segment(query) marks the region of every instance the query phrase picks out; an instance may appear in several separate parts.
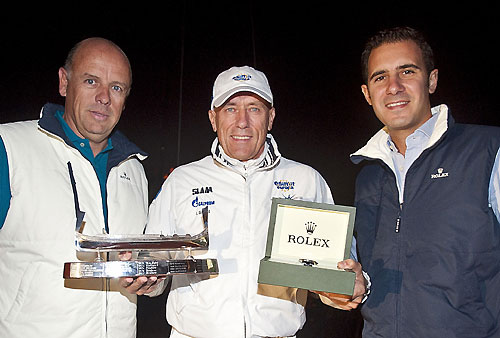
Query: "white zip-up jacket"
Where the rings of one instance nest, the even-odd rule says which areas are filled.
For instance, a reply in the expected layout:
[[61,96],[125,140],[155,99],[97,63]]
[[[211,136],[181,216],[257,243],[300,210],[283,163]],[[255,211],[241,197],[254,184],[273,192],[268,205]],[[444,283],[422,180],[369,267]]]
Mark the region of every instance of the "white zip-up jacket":
[[326,182],[317,171],[310,167],[281,157],[274,139],[269,133],[266,140],[265,150],[259,159],[241,162],[228,157],[216,139],[212,146],[212,155],[195,162],[177,168],[169,175],[156,199],[151,203],[147,233],[180,234],[198,234],[203,228],[201,213],[203,207],[208,206],[209,251],[200,253],[193,251],[197,258],[217,258],[219,267],[219,276],[202,280],[197,276],[174,276],[166,307],[166,314],[169,324],[173,327],[171,337],[221,338],[294,336],[305,322],[304,304],[307,293],[301,293],[292,288],[258,285],[257,280],[260,260],[264,257],[272,197],[288,198],[333,204],[331,192]]
[[[41,120],[0,125],[0,132],[8,157],[11,198],[9,211],[0,233],[0,275],[2,279],[0,295],[0,337],[24,337],[79,338],[100,337],[133,338],[136,334],[136,298],[120,288],[116,280],[94,279],[63,280],[64,263],[82,260],[93,261],[97,255],[90,253],[78,253],[75,249],[75,237],[76,219],[74,196],[67,163],[71,163],[76,186],[80,210],[85,212],[83,234],[100,234],[105,225],[99,181],[91,163],[82,156],[79,151],[64,141],[62,129],[55,132],[41,126],[61,127],[55,118],[51,106],[45,106]],[[148,202],[147,183],[144,170],[138,159],[144,157],[134,152],[139,149],[123,137],[115,134],[112,140],[114,157],[117,153],[123,155],[117,165],[110,169],[107,181],[108,223],[110,234],[142,233],[146,222]],[[127,155],[126,149],[134,151]]]

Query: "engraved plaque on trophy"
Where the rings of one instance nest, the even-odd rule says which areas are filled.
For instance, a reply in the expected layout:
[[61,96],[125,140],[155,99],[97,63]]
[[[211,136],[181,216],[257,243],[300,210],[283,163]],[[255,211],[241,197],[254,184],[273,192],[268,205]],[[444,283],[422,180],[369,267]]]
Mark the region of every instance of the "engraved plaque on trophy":
[[355,207],[343,206],[286,199],[273,198],[265,257],[261,260],[258,279],[259,283],[293,287],[315,291],[323,291],[348,295],[352,295],[354,290],[355,274],[350,271],[341,270],[337,268],[337,263],[350,257],[355,213]]
[[[217,260],[208,258],[198,259],[191,255],[192,250],[207,250],[209,245],[208,226],[208,207],[202,209],[203,231],[196,235],[175,235],[170,236],[158,235],[84,235],[76,230],[76,251],[91,252],[96,252],[100,258],[100,253],[132,251],[138,253],[138,259],[129,261],[103,261],[98,259],[92,262],[68,262],[64,264],[63,278],[68,279],[97,278],[133,277],[142,276],[164,276],[180,274],[201,274],[218,275],[218,269]],[[188,255],[186,259],[157,259],[153,252],[166,252],[178,251],[186,251]]]

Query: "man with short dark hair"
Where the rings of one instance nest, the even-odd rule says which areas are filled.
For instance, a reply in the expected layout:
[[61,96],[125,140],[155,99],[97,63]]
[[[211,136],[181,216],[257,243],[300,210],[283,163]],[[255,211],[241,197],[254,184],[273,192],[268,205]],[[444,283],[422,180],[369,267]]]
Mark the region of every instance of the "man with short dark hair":
[[499,216],[500,180],[499,163],[500,129],[495,127],[468,125],[455,123],[446,104],[431,108],[429,96],[437,89],[438,70],[434,69],[432,50],[418,31],[405,27],[381,31],[367,42],[362,61],[364,80],[361,91],[384,126],[366,145],[351,156],[353,163],[365,162],[357,178],[355,203],[357,210],[355,223],[360,260],[371,279],[371,293],[362,309],[364,320],[363,337],[405,338],[440,337],[500,337],[500,299],[500,237]]

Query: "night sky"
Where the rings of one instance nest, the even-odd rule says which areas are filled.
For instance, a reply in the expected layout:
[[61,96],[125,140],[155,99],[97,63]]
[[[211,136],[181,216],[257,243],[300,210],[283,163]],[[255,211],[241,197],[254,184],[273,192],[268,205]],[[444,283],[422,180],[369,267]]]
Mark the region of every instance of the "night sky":
[[[362,146],[381,126],[362,96],[359,61],[364,40],[378,29],[398,25],[408,25],[423,30],[434,49],[439,76],[437,92],[431,96],[432,105],[447,103],[457,122],[500,125],[496,104],[496,83],[499,74],[497,56],[499,25],[496,9],[475,4],[466,6],[438,6],[420,3],[411,5],[367,6],[358,2],[340,7],[317,1],[291,3],[266,1],[222,2],[175,1],[166,3],[161,10],[155,6],[138,5],[119,12],[108,5],[103,8],[96,4],[92,11],[35,10],[29,15],[17,10],[1,13],[2,80],[0,84],[0,123],[38,118],[40,109],[45,102],[65,103],[58,93],[58,69],[63,63],[70,48],[81,39],[93,36],[109,38],[118,44],[130,58],[133,72],[132,91],[118,128],[150,155],[144,163],[150,184],[150,198],[154,197],[170,168],[199,159],[209,154],[214,135],[207,117],[213,82],[220,72],[232,66],[250,65],[266,73],[273,91],[277,116],[272,132],[283,156],[311,165],[322,174],[331,187],[336,204],[353,204],[353,189],[357,168],[349,161],[349,155]],[[330,326],[334,324],[314,322],[310,314],[308,323]],[[145,332],[144,324],[139,330],[139,338]],[[331,331],[327,337],[336,337]],[[165,314],[159,313],[160,322]],[[161,305],[157,311],[165,311]]]

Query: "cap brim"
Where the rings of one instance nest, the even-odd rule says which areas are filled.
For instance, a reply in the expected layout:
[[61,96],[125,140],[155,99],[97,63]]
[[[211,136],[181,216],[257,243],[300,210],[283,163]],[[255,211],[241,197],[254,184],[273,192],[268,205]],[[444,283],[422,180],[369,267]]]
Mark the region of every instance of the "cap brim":
[[272,105],[273,104],[273,100],[272,99],[269,95],[262,91],[256,88],[247,86],[239,86],[223,93],[216,97],[212,100],[211,108],[219,107],[223,105],[230,97],[237,93],[242,92],[251,92],[258,95],[260,97]]

